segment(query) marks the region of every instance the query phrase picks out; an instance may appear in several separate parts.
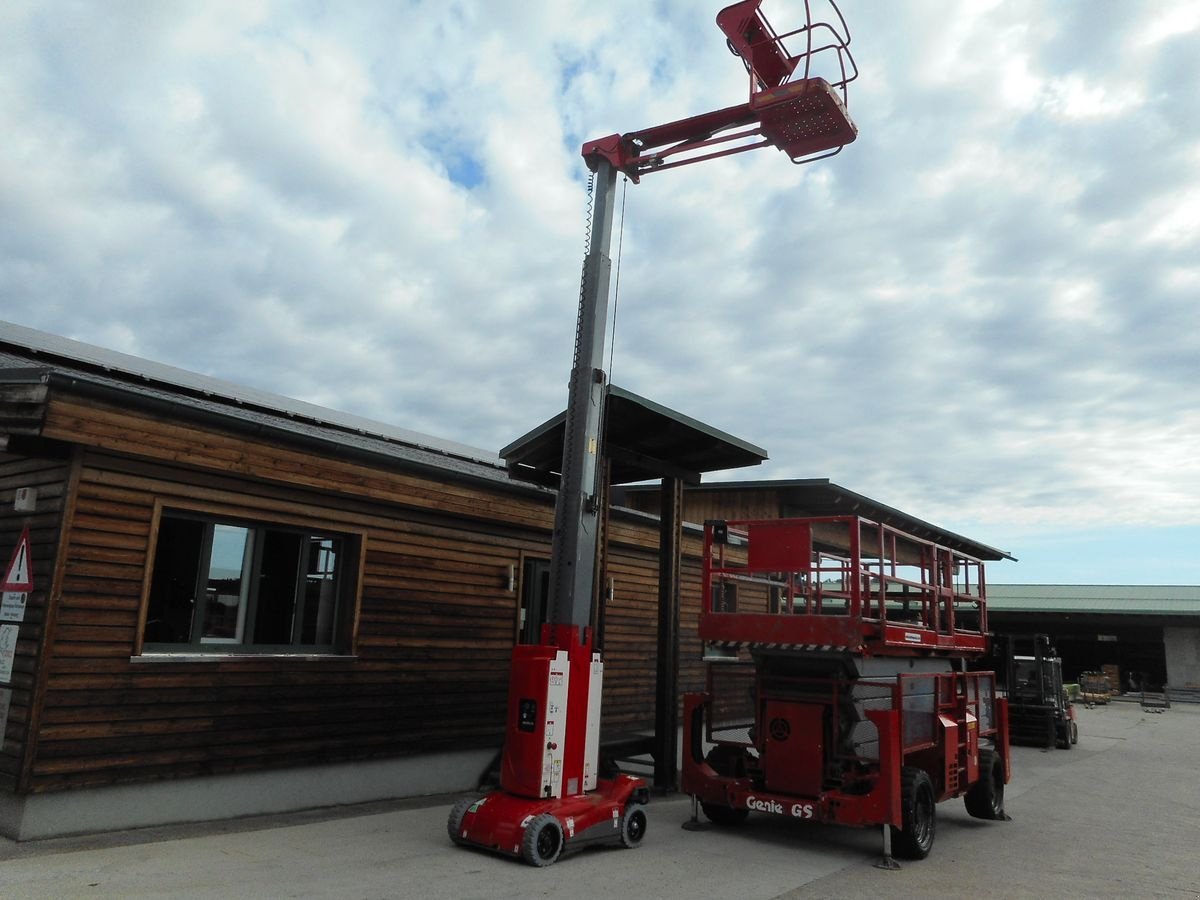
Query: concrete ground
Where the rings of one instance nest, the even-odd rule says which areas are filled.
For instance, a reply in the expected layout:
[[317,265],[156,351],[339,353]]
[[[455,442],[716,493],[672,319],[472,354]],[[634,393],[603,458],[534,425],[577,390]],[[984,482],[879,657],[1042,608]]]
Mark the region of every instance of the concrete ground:
[[1034,897],[1200,898],[1200,706],[1178,706],[1155,715],[1127,702],[1089,709],[1080,709],[1080,742],[1071,751],[1014,747],[1013,778],[1006,795],[1010,822],[984,822],[968,818],[960,800],[939,805],[937,837],[931,857],[891,872],[875,868],[880,846],[879,832],[819,826],[758,814],[736,829],[682,830],[691,810],[685,798],[656,799],[650,804],[648,836],[638,850],[593,847],[540,871],[503,857],[451,846],[444,825],[454,797],[376,804],[273,817],[16,844],[0,839],[0,898],[273,897],[415,898],[422,900],[564,896],[585,898]]

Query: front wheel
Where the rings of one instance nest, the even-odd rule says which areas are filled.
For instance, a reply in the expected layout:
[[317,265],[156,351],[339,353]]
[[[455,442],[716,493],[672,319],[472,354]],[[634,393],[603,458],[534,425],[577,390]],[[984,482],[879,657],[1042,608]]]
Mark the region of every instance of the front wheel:
[[901,772],[901,797],[902,829],[892,828],[892,841],[894,854],[905,859],[919,860],[927,857],[933,845],[936,829],[936,817],[935,796],[931,780],[924,770],[905,766]]
[[627,848],[636,848],[640,845],[645,835],[647,824],[647,820],[644,804],[631,802],[627,805],[620,824],[622,845]]
[[998,753],[989,749],[981,749],[979,753],[979,780],[969,788],[964,798],[966,809],[969,815],[976,818],[991,820],[1002,820],[1006,818],[1004,807],[1004,760]]
[[448,834],[452,842],[457,845],[463,845],[465,841],[462,835],[462,828],[465,814],[476,801],[470,798],[465,798],[458,801],[452,809],[449,815],[447,825]]
[[530,821],[524,833],[521,849],[521,856],[529,864],[538,867],[545,867],[553,864],[560,856],[563,845],[563,830],[557,819],[552,814],[541,814]]

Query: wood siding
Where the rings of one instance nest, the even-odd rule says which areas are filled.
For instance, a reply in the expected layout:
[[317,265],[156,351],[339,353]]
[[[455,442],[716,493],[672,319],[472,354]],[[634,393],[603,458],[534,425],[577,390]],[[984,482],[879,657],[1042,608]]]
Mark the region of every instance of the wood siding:
[[[683,497],[683,519],[688,522],[699,524],[710,519],[748,520],[781,518],[782,502],[778,489],[770,488],[730,491],[690,491],[685,489]],[[629,492],[626,496],[626,504],[632,509],[657,514],[659,504],[658,490],[639,490]]]
[[[549,557],[553,497],[374,467],[364,462],[317,456],[273,443],[67,397],[54,397],[46,416],[45,434],[57,440],[90,445],[81,462],[53,630],[43,658],[44,682],[25,789],[35,791],[499,745],[503,735],[509,663],[521,590],[509,591],[509,566],[520,573],[525,556]],[[205,509],[258,522],[304,524],[355,536],[362,546],[361,597],[350,654],[332,657],[274,656],[176,660],[137,656],[157,509]],[[653,727],[657,586],[657,524],[618,516],[612,521],[609,568],[616,594],[606,613],[604,730],[648,730]],[[699,687],[703,680],[694,626],[699,610],[699,539],[685,543],[680,686]],[[58,532],[39,537],[50,556]],[[31,663],[36,638],[21,648]],[[15,720],[8,732],[25,743]]]
[[[69,469],[68,461],[60,459],[33,459],[0,452],[0,566],[7,567],[24,528],[29,527],[32,550],[32,572],[35,588],[27,597],[24,621],[0,623],[19,627],[12,675],[8,683],[0,683],[0,687],[12,690],[7,727],[0,750],[0,790],[16,791],[20,783],[29,741],[29,731],[38,679],[37,664],[46,626],[47,602],[54,570]],[[14,496],[18,488],[34,488],[37,492],[36,509],[30,513],[14,511]]]

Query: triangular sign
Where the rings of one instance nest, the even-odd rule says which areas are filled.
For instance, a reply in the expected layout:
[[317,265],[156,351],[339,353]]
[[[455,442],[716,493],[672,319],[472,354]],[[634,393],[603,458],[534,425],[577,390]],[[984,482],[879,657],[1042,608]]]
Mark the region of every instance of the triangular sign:
[[30,534],[27,526],[23,531],[3,580],[0,584],[0,590],[14,592],[27,592],[33,590]]

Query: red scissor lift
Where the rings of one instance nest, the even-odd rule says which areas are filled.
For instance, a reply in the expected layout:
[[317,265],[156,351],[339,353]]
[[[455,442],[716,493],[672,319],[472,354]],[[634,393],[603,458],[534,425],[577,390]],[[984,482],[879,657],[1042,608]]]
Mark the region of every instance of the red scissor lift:
[[1010,778],[1007,701],[997,695],[994,672],[966,672],[965,662],[985,654],[988,643],[983,561],[858,516],[708,522],[705,527],[704,590],[709,602],[699,621],[699,634],[707,649],[707,691],[684,697],[685,746],[681,784],[715,824],[734,825],[756,810],[818,822],[883,827],[884,857],[925,858],[932,846],[936,824],[935,803],[964,795],[968,813],[982,819],[1004,819],[1004,786]]

